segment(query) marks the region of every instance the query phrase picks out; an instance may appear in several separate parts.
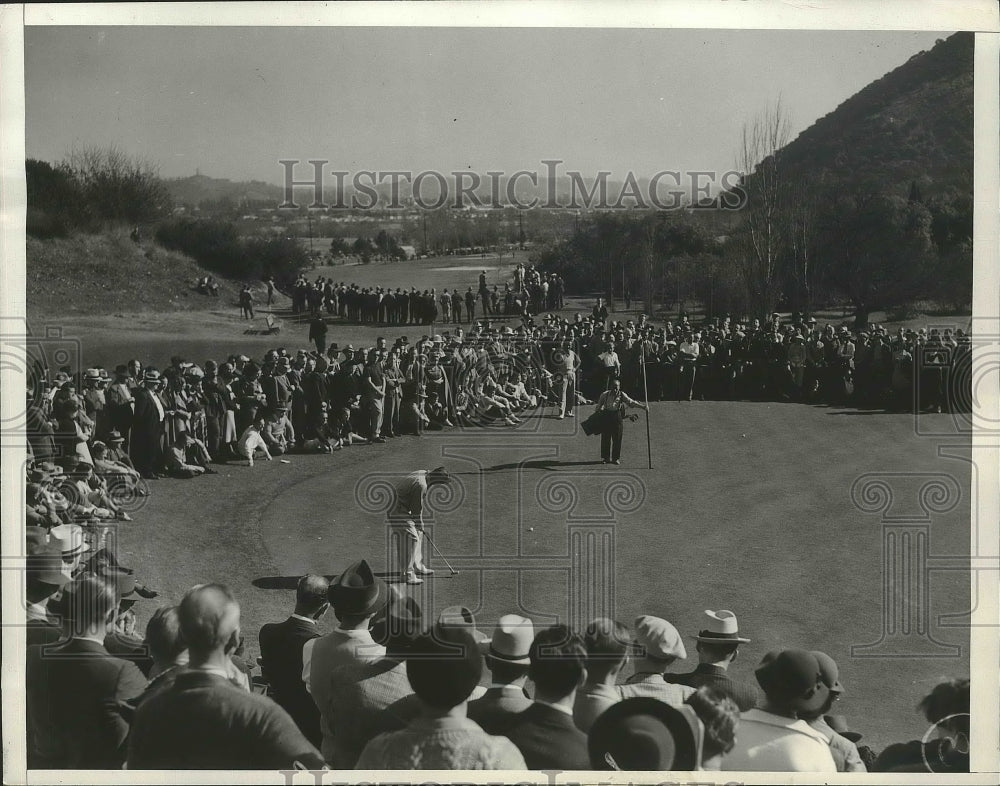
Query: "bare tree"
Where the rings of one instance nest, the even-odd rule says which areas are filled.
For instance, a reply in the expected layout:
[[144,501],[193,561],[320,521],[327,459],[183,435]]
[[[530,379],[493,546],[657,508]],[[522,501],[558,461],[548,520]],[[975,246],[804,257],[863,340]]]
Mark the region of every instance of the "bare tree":
[[165,215],[171,204],[170,195],[160,179],[158,168],[146,159],[130,155],[114,145],[104,147],[90,146],[73,150],[64,163],[78,182],[91,212],[100,220],[115,223],[139,224]]
[[738,245],[736,259],[747,286],[750,304],[761,314],[774,310],[780,295],[781,269],[788,232],[789,183],[781,163],[779,152],[789,141],[789,122],[779,98],[775,104],[743,127],[740,148],[737,155],[737,167],[743,174],[740,185],[746,196],[741,230],[735,235]]

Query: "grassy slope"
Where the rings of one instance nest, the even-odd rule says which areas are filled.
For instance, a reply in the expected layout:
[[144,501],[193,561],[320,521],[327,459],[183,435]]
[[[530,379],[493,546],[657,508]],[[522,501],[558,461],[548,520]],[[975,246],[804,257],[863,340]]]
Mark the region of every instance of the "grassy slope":
[[92,235],[76,235],[66,238],[43,240],[29,236],[27,243],[26,288],[28,312],[36,315],[97,314],[204,310],[237,300],[238,285],[218,277],[221,296],[217,299],[204,296],[194,290],[194,282],[207,273],[190,258],[180,253],[166,250],[152,242],[133,243],[125,230]]

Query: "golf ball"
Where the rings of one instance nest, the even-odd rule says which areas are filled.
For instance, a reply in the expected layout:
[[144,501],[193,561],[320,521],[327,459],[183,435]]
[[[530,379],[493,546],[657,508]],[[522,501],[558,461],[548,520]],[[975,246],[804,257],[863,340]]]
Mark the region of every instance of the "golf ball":
[[533,532],[534,531],[534,527],[529,527],[528,530],[529,532]]

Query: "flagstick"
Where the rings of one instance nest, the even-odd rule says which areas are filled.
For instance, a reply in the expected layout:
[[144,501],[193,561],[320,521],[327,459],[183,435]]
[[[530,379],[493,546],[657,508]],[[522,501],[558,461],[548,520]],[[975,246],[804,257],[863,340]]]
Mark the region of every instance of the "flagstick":
[[651,450],[650,425],[649,420],[649,406],[647,380],[645,356],[645,342],[643,339],[641,353],[641,358],[643,375],[644,399],[646,414],[647,449],[648,459],[648,466],[651,471],[653,468]]

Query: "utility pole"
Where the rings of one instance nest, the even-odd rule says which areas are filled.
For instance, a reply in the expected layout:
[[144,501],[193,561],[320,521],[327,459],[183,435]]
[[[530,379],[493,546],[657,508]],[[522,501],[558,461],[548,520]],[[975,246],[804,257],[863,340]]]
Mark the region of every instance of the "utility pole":
[[428,253],[427,236],[427,225],[426,212],[423,215],[423,239],[424,253]]

